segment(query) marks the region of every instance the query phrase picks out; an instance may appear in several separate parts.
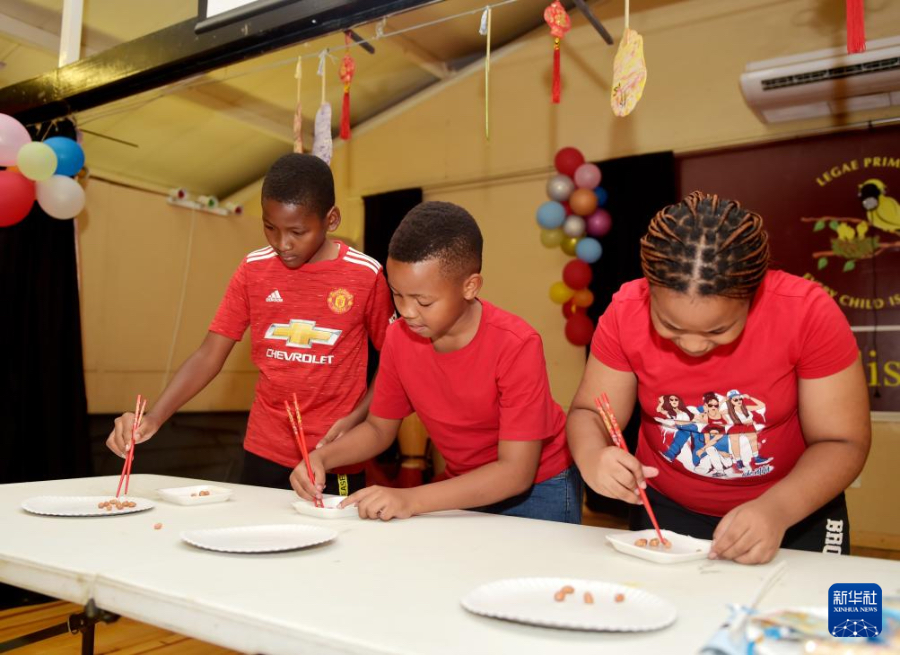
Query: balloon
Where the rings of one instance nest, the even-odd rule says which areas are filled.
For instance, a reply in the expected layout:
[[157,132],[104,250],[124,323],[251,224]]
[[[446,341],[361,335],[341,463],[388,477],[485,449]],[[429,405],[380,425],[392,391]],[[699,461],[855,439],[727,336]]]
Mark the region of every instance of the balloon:
[[579,346],[584,346],[590,343],[594,330],[593,322],[585,315],[580,313],[575,313],[567,320],[565,328],[565,334],[568,341],[574,345]]
[[34,181],[41,181],[48,180],[54,173],[57,167],[57,158],[53,149],[41,142],[32,142],[22,147],[19,151],[17,159],[17,166],[24,176]]
[[586,314],[586,308],[578,306],[574,303],[570,301],[562,304],[562,312],[565,319],[569,319],[576,314]]
[[585,237],[580,240],[576,247],[576,254],[579,259],[589,264],[591,264],[599,260],[602,255],[602,246],[596,239],[589,237]]
[[566,286],[564,282],[556,282],[551,286],[549,294],[552,301],[558,304],[562,304],[565,303],[573,297],[574,291]]
[[576,189],[571,195],[569,201],[574,213],[580,216],[586,217],[595,211],[597,204],[597,198],[593,191],[588,189]]
[[596,165],[589,163],[584,163],[576,169],[574,176],[575,185],[579,188],[583,188],[592,190],[600,184],[601,176],[601,171]]
[[7,170],[0,172],[0,227],[7,227],[18,223],[28,215],[35,201],[35,184],[19,173]]
[[586,308],[593,304],[594,300],[594,295],[589,289],[582,289],[575,291],[571,300],[577,306]]
[[565,236],[561,229],[555,229],[549,230],[545,229],[541,230],[540,239],[543,246],[547,248],[553,248],[559,246],[562,242]]
[[565,211],[565,215],[568,216],[573,214],[573,212],[570,205],[568,201],[565,201],[561,203]]
[[559,202],[567,201],[575,188],[574,184],[570,177],[563,175],[555,175],[548,180],[546,190],[548,197]]
[[566,264],[563,270],[563,281],[569,287],[575,290],[583,289],[589,285],[592,279],[593,275],[591,267],[586,263],[579,259],[575,259]]
[[582,217],[573,215],[566,218],[562,229],[566,236],[573,237],[582,237],[585,231],[585,222]]
[[6,167],[16,164],[18,152],[24,146],[31,143],[31,138],[25,127],[16,119],[6,114],[0,113],[0,166]]
[[595,196],[596,194],[598,201],[598,206],[605,206],[608,199],[608,192],[602,187],[598,187],[594,189]]
[[578,167],[582,165],[585,161],[584,155],[577,149],[573,147],[565,147],[558,151],[554,160],[556,170],[560,173],[569,177],[573,176]]
[[52,149],[56,154],[58,163],[55,174],[69,176],[74,176],[83,168],[85,160],[85,155],[80,145],[75,141],[65,137],[51,137],[43,142]]
[[612,226],[612,221],[609,212],[601,208],[599,208],[586,219],[586,230],[588,235],[599,238],[603,237],[608,234]]
[[559,202],[553,201],[547,201],[540,205],[537,211],[537,221],[540,226],[546,229],[556,229],[563,225],[566,216],[564,208]]
[[581,238],[573,237],[564,237],[564,238],[560,245],[561,248],[564,253],[570,256],[576,256],[576,249],[577,245]]
[[74,179],[60,175],[54,175],[48,180],[37,183],[36,197],[41,209],[53,218],[62,219],[71,219],[78,215],[85,206],[85,194],[81,186]]

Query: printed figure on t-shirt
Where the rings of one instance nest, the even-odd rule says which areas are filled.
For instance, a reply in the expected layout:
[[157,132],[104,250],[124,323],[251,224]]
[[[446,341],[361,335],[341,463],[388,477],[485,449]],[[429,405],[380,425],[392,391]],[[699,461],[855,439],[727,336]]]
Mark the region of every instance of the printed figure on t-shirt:
[[[735,466],[741,470],[751,471],[751,466],[759,467],[769,463],[773,458],[760,456],[758,435],[764,427],[765,404],[749,395],[743,394],[736,390],[730,390],[727,395],[727,412],[732,424],[728,429],[731,452],[735,455],[736,462]],[[741,446],[745,439],[749,447],[750,457],[745,456]]]
[[728,452],[728,441],[725,437],[725,431],[717,426],[709,426],[699,434],[699,438],[703,443],[695,451],[695,455],[699,460],[699,465],[695,468],[695,472],[721,478],[726,477],[725,469],[731,467],[733,462],[732,454]]
[[[682,398],[675,394],[666,394],[659,397],[659,403],[656,411],[663,416],[656,419],[660,424],[664,443],[667,435],[673,434],[672,441],[667,451],[663,453],[663,457],[671,462],[680,456],[686,445],[692,443],[698,430],[695,424],[695,412],[685,404]],[[698,460],[691,449],[694,465],[699,464]]]

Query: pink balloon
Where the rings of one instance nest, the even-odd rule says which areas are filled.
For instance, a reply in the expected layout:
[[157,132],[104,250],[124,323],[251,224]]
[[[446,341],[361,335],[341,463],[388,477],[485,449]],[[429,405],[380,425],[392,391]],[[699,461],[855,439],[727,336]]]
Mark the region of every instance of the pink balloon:
[[0,113],[0,166],[8,167],[16,165],[18,152],[21,147],[32,141],[31,137],[25,127],[17,120],[11,116]]
[[612,220],[608,211],[600,207],[586,219],[586,231],[588,235],[599,238],[608,234],[612,226]]
[[601,174],[600,170],[596,165],[589,163],[585,163],[578,167],[575,172],[574,177],[575,184],[579,188],[593,189],[600,184],[601,178]]

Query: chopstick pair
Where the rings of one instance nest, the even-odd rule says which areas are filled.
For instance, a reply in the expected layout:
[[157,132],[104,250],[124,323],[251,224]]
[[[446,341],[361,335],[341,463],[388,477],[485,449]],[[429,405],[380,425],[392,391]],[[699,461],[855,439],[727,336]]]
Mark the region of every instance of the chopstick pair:
[[[601,398],[595,398],[595,403],[603,421],[615,445],[628,453],[628,450],[617,421],[610,405],[608,397],[605,392],[601,394]],[[662,535],[654,513],[651,507],[647,496],[643,488],[638,487],[638,491],[643,504],[659,537],[661,545],[666,543],[666,539]]]
[[129,486],[131,471],[134,457],[136,433],[140,427],[143,417],[147,402],[140,394],[137,397],[134,420],[128,449],[116,493],[116,498],[118,498],[122,489],[123,481],[125,487],[124,491],[127,496]]
[[[285,406],[297,444],[306,466],[309,479],[311,484],[315,485],[315,479],[309,461],[309,455],[302,423],[302,420],[296,393],[292,394],[296,416],[296,421],[289,403],[285,400]],[[315,506],[320,508],[324,507],[322,500],[317,497],[314,500]]]

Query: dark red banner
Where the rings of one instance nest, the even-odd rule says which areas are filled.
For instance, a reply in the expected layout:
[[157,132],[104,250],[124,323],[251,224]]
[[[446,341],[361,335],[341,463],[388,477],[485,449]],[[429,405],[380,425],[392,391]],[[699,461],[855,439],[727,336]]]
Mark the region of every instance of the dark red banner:
[[697,189],[740,201],[744,207],[762,214],[770,237],[774,266],[820,283],[845,312],[857,337],[872,394],[872,411],[900,411],[900,128],[882,128],[681,157],[679,167],[682,196]]

